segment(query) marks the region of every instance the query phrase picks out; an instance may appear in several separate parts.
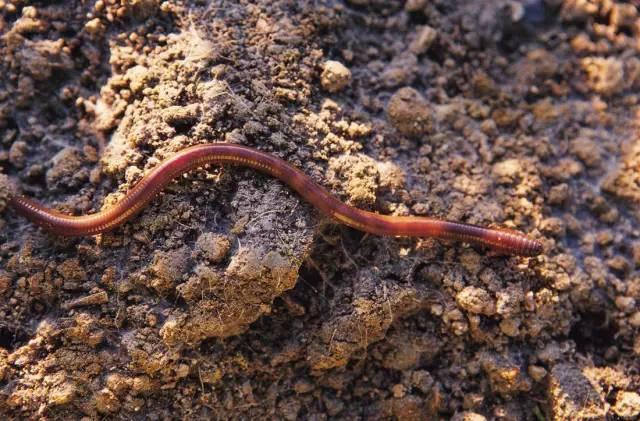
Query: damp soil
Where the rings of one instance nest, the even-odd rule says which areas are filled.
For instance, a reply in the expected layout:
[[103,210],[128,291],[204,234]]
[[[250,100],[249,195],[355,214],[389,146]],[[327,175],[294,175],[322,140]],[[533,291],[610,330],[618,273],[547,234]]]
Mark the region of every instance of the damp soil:
[[[0,1],[0,415],[12,419],[383,419],[531,420],[552,419],[635,419],[640,415],[640,105],[640,16],[635,2],[594,0],[231,1],[127,0],[47,2]],[[544,243],[545,253],[533,258],[494,256],[480,247],[425,239],[382,238],[364,234],[327,221],[278,181],[246,169],[209,167],[196,170],[170,184],[139,217],[113,232],[89,238],[70,239],[47,234],[4,207],[12,188],[66,213],[85,214],[109,207],[158,163],[183,147],[208,142],[241,143],[273,154],[293,163],[350,205],[389,215],[423,215],[521,230]]]

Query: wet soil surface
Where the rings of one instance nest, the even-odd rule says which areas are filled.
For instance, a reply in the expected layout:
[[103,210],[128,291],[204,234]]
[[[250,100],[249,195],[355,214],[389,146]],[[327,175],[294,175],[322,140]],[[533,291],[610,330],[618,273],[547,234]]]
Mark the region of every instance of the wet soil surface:
[[335,419],[636,419],[640,414],[640,114],[640,18],[636,2],[606,0],[332,1],[212,1],[102,0],[86,2],[31,2],[0,0],[0,211],[10,187],[66,213],[83,214],[109,207],[160,161],[188,145],[222,141],[252,146],[290,161],[351,205],[389,215],[423,215],[521,230],[544,242],[545,254],[532,258],[490,256],[483,248],[426,239],[378,238],[330,223],[278,181],[241,168],[203,168],[178,179],[136,219],[110,234],[72,240],[47,234],[6,209],[0,215],[0,413],[7,418],[76,419],[80,418],[151,419],[218,418]]

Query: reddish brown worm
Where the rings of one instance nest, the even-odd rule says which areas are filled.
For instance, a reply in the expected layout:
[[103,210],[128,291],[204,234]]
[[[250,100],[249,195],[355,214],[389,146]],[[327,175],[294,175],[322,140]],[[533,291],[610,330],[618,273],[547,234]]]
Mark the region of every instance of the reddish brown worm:
[[230,164],[249,167],[277,178],[285,183],[323,214],[352,228],[377,235],[392,236],[429,237],[478,243],[487,246],[500,253],[534,257],[542,252],[542,244],[517,231],[497,228],[492,228],[425,217],[386,216],[354,208],[342,202],[300,170],[275,156],[247,147],[233,144],[211,143],[186,148],[163,162],[140,180],[119,202],[107,209],[93,214],[78,216],[70,216],[45,207],[22,195],[12,195],[7,204],[17,212],[48,231],[66,236],[81,236],[98,234],[115,229],[137,214],[169,183],[179,175],[206,164]]

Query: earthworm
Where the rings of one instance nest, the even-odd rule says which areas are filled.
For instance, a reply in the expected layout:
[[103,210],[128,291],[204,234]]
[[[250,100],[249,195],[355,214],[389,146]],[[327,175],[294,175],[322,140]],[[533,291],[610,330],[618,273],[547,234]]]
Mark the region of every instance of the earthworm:
[[7,205],[45,230],[65,236],[78,236],[93,235],[113,230],[137,214],[169,183],[179,175],[206,164],[229,164],[248,167],[279,179],[295,191],[324,215],[353,228],[376,235],[391,236],[428,237],[478,243],[502,254],[533,256],[542,253],[542,244],[517,231],[486,227],[426,217],[396,216],[387,216],[355,208],[342,202],[300,170],[279,158],[252,148],[235,144],[209,143],[186,148],[178,152],[144,176],[121,200],[111,207],[93,214],[78,216],[67,215],[43,206],[24,196],[11,193]]

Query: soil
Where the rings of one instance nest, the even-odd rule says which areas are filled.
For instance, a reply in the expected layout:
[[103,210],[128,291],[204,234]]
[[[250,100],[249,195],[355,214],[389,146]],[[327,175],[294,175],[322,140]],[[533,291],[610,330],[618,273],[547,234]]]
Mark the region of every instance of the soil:
[[8,210],[0,213],[0,413],[5,418],[86,419],[422,419],[637,419],[640,415],[640,87],[640,19],[637,2],[610,0],[423,0],[277,1],[114,0],[50,2],[0,1],[0,212],[11,187],[69,214],[91,213],[114,203],[148,171],[176,151],[193,144],[224,141],[252,146],[288,160],[351,205],[390,215],[425,215],[521,230],[544,242],[545,254],[534,258],[492,256],[481,248],[426,239],[378,238],[327,222],[280,182],[241,168],[203,168],[178,179],[136,219],[110,234],[74,240],[47,234]]

